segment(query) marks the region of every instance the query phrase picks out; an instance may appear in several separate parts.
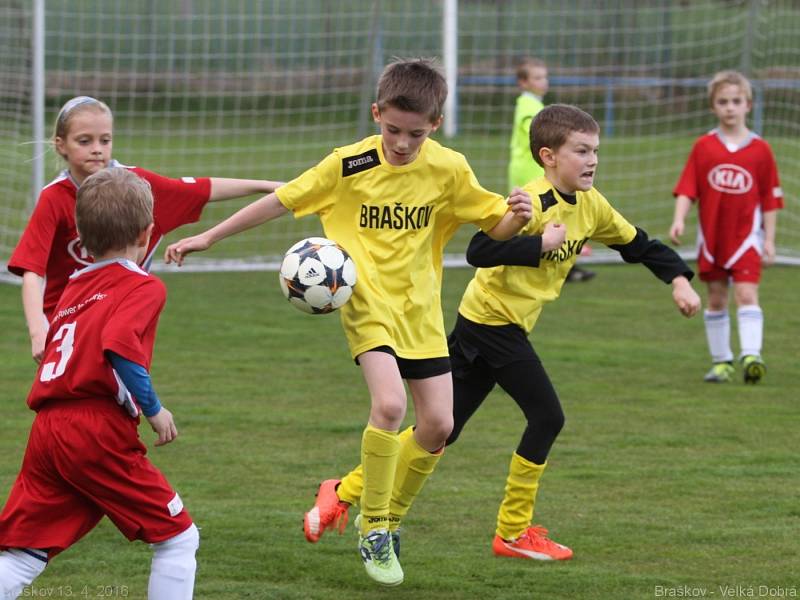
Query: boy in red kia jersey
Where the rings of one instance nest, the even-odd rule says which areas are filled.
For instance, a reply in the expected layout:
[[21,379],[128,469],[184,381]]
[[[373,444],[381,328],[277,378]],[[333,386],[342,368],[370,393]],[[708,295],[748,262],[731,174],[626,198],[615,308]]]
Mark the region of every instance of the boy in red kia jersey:
[[149,182],[154,198],[154,230],[140,266],[149,271],[153,255],[163,236],[182,225],[197,221],[207,202],[272,192],[281,182],[256,180],[198,177],[168,178],[138,167],[126,166],[111,158],[113,135],[113,116],[107,104],[88,96],[79,96],[68,101],[59,111],[54,128],[53,143],[55,150],[64,159],[67,168],[42,190],[29,222],[8,263],[8,270],[23,278],[22,291],[23,307],[31,339],[31,350],[34,360],[40,362],[49,320],[72,272],[92,263],[92,258],[78,238],[74,218],[76,193],[86,177],[106,167],[116,167],[128,169]]
[[728,308],[729,280],[733,280],[733,292],[736,303],[740,350],[739,358],[745,383],[757,383],[767,370],[761,357],[763,326],[763,314],[759,305],[758,292],[762,264],[767,267],[774,262],[777,210],[784,206],[775,160],[768,143],[747,128],[746,117],[752,106],[752,90],[750,82],[739,72],[723,71],[715,75],[707,87],[711,108],[718,120],[716,128],[696,141],[674,192],[676,203],[670,237],[677,246],[684,231],[686,215],[695,201],[699,206],[699,245],[698,268],[700,278],[708,286],[708,304],[704,314],[705,328],[713,366],[705,376],[704,381],[718,383],[731,381],[735,372],[730,341],[730,324]]
[[157,435],[156,447],[171,442],[178,436],[171,412],[161,406],[148,375],[158,319],[166,299],[164,284],[139,266],[147,251],[153,231],[153,197],[148,182],[127,169],[104,169],[88,177],[77,192],[76,221],[82,244],[95,261],[72,275],[54,311],[42,360],[27,401],[30,408],[36,412],[22,466],[0,518],[0,598],[17,598],[54,556],[70,547],[95,527],[105,514],[129,540],[142,539],[154,548],[148,592],[149,600],[186,600],[192,598],[199,534],[180,497],[146,456],[146,448],[137,435],[141,411]]

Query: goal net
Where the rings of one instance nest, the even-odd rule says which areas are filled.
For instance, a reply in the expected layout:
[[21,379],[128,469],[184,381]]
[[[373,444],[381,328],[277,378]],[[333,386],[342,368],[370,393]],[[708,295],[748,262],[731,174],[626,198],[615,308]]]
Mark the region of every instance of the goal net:
[[[752,0],[699,0],[695,2],[554,0],[437,1],[409,0],[229,0],[39,0],[45,7],[44,29],[45,135],[49,134],[56,111],[68,97],[90,94],[107,102],[115,114],[114,158],[168,175],[290,179],[314,164],[332,149],[375,132],[369,111],[379,70],[394,56],[443,57],[445,11],[456,5],[457,74],[451,111],[452,137],[440,130],[435,137],[466,155],[484,186],[505,194],[508,142],[515,98],[514,64],[522,56],[538,56],[549,65],[551,90],[545,101],[573,103],[592,113],[602,125],[602,140],[597,186],[626,217],[658,238],[667,236],[674,205],[671,191],[695,137],[715,126],[705,97],[705,83],[717,69],[738,68],[752,76],[756,98],[749,125],[771,143],[777,157],[787,206],[779,215],[778,252],[790,261],[800,261],[800,48],[796,42],[800,13],[797,2]],[[0,0],[0,136],[0,173],[6,183],[0,206],[0,262],[5,264],[26,223],[38,192],[33,183],[32,39],[35,1]],[[262,267],[273,263],[298,238],[321,233],[318,220],[283,218],[224,241],[191,264],[230,269]],[[228,216],[247,201],[229,201],[209,204],[200,222],[171,234],[171,240],[200,231]],[[63,168],[52,151],[46,151],[44,170],[46,183]],[[464,228],[447,250],[459,259],[472,232]],[[688,252],[694,232],[685,234]]]

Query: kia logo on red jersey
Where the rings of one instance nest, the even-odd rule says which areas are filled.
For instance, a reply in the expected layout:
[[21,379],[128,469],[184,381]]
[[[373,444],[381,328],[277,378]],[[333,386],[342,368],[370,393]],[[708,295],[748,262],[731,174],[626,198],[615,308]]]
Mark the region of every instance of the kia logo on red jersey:
[[92,260],[88,252],[80,244],[80,238],[76,238],[68,244],[68,252],[73,259],[79,263],[85,265],[92,265]]
[[712,188],[723,193],[738,194],[745,194],[752,188],[753,182],[752,175],[745,169],[740,166],[732,164],[720,164],[710,171],[708,175],[708,181]]

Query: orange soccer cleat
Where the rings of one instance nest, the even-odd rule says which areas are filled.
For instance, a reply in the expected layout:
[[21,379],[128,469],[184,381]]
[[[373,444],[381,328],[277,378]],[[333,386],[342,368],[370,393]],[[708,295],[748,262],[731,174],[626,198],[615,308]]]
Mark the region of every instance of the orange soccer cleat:
[[335,491],[341,480],[331,479],[322,482],[319,487],[314,507],[304,515],[304,532],[307,540],[312,543],[316,543],[327,529],[338,529],[341,535],[348,521],[348,510],[351,504],[341,501]]
[[547,538],[547,530],[540,526],[533,526],[528,528],[515,540],[505,540],[496,534],[492,546],[493,551],[496,556],[511,557],[538,560],[569,560],[573,555],[572,550]]

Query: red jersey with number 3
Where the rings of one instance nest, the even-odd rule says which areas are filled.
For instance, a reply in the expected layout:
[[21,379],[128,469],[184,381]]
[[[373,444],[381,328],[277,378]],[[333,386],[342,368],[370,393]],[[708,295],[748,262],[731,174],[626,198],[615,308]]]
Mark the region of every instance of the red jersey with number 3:
[[[156,277],[147,273],[131,261],[119,259],[94,264],[73,274],[55,310],[49,331],[43,358],[28,398],[28,406],[37,412],[45,403],[94,398],[107,399],[111,403],[120,403],[126,393],[105,355],[105,351],[111,351],[149,370],[159,315],[166,301],[165,285]],[[120,416],[126,414],[121,407]]]
[[[28,270],[46,278],[43,309],[48,320],[52,319],[53,311],[72,273],[92,263],[92,258],[80,245],[74,217],[77,189],[74,180],[65,171],[43,189],[27,226],[8,263],[9,271],[21,276]],[[165,177],[141,168],[122,165],[112,160],[109,166],[127,168],[150,183],[154,199],[154,229],[143,265],[144,270],[149,270],[153,255],[163,236],[182,225],[196,222],[209,199],[211,190],[209,178],[188,178],[174,179]]]
[[674,190],[675,195],[685,195],[698,203],[699,221],[700,253],[710,262],[727,269],[751,247],[762,253],[762,213],[783,208],[783,202],[775,159],[767,142],[755,134],[751,134],[742,144],[735,148],[728,146],[716,129],[696,140],[679,181]]

